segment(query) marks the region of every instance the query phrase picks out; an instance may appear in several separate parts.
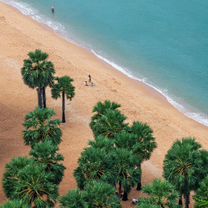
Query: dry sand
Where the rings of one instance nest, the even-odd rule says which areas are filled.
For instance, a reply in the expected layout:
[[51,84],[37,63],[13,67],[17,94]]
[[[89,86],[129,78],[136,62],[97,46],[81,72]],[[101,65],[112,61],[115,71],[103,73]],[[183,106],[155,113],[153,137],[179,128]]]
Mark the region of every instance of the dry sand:
[[[2,178],[5,164],[9,162],[12,158],[19,156],[28,155],[29,148],[24,146],[22,136],[22,125],[25,115],[29,112],[33,111],[37,104],[36,92],[24,85],[20,73],[23,61],[27,57],[27,53],[38,48],[49,53],[50,59],[54,62],[58,75],[68,75],[75,79],[74,83],[76,87],[76,95],[72,102],[67,104],[67,123],[62,125],[63,135],[63,142],[60,147],[60,149],[65,158],[65,163],[66,168],[65,176],[60,188],[61,195],[66,194],[68,190],[76,188],[76,184],[73,176],[73,171],[77,165],[77,161],[84,147],[86,147],[88,140],[93,138],[92,133],[89,127],[89,122],[92,115],[92,108],[98,101],[108,99],[122,104],[122,112],[128,116],[129,122],[140,120],[149,124],[153,129],[158,143],[158,147],[154,152],[150,160],[143,164],[143,181],[145,184],[162,175],[162,166],[164,157],[167,151],[176,139],[188,136],[194,136],[202,144],[204,148],[208,148],[207,132],[207,128],[188,118],[174,108],[160,95],[143,84],[128,78],[97,58],[86,50],[66,41],[52,31],[40,25],[29,18],[24,16],[14,9],[0,3],[0,71],[1,69],[0,81],[0,181]],[[55,109],[59,118],[61,114],[61,100],[54,101],[50,97],[50,92],[48,89],[47,93],[48,103],[48,107]],[[84,82],[89,74],[91,73],[95,87],[88,87],[84,86]],[[4,203],[6,199],[1,186],[0,191],[0,203]],[[129,197],[138,196],[138,192],[134,191]],[[125,202],[123,207],[130,207],[129,202]]]

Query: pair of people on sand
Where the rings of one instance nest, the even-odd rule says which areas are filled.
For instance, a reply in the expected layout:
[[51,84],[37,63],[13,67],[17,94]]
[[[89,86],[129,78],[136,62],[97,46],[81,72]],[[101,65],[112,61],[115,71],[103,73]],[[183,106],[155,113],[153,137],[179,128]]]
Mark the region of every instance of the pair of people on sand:
[[88,81],[85,81],[85,86],[94,86],[94,83],[92,82],[92,78],[90,74],[88,76]]

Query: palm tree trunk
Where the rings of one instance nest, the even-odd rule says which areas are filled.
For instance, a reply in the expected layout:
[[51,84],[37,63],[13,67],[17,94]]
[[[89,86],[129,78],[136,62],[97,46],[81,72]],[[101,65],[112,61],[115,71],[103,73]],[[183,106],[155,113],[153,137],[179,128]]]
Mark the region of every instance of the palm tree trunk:
[[138,180],[137,187],[136,189],[139,191],[142,189],[142,185],[141,181],[142,173],[141,164],[140,162],[138,169],[140,172]]
[[37,88],[36,91],[37,89],[38,100],[38,104],[39,108],[42,108],[42,95],[41,90],[42,92],[41,88]]
[[185,183],[184,181],[185,185],[184,183],[185,187],[185,195],[184,193],[185,197],[185,208],[189,208],[190,200],[190,192],[189,187],[188,174],[185,174]]
[[119,190],[118,190],[120,197],[122,193],[122,188],[120,180],[119,182]]
[[182,199],[182,194],[180,194],[178,204],[181,208],[183,204]]
[[65,115],[65,93],[63,90],[62,95],[62,122],[65,123],[66,122]]
[[44,108],[48,107],[46,105],[46,90],[44,86],[42,90],[43,96],[43,108]]
[[126,190],[125,189],[123,195],[122,199],[123,201],[127,201],[128,199],[128,194]]

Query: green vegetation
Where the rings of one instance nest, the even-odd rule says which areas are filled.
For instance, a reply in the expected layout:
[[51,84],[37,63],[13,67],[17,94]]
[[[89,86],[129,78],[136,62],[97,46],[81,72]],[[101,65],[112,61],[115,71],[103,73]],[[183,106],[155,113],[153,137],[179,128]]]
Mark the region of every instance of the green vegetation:
[[65,98],[69,99],[71,101],[75,94],[75,89],[73,85],[72,86],[73,79],[67,76],[62,76],[64,77],[56,78],[56,83],[55,81],[52,87],[52,97],[55,99],[57,99],[61,97],[62,95],[62,122],[64,123],[66,122],[65,113]]
[[46,141],[42,143],[37,143],[31,151],[30,154],[34,160],[41,164],[43,164],[45,167],[45,171],[53,176],[53,180],[52,181],[53,183],[58,185],[61,182],[64,175],[64,172],[65,168],[61,162],[65,159],[64,158],[61,154],[58,153],[58,146],[54,145],[51,141]]
[[198,189],[194,198],[196,202],[195,208],[207,208],[208,206],[208,175],[200,184],[200,185]]
[[126,118],[118,109],[120,106],[120,105],[110,101],[105,101],[104,103],[100,102],[94,107],[93,112],[95,113],[92,118],[91,121],[90,126],[93,132],[95,137],[97,137],[101,135],[111,139],[115,138],[115,136],[123,130],[126,125],[124,122],[125,122]]
[[0,207],[1,208],[33,208],[30,206],[25,204],[20,200],[13,200],[15,201],[10,201],[5,204],[1,206]]
[[157,179],[155,180],[154,180],[152,184],[147,185],[143,188],[143,192],[149,195],[149,197],[147,198],[142,198],[138,207],[138,208],[142,207],[143,208],[150,206],[149,207],[168,208],[178,208],[178,203],[177,205],[178,199],[178,194],[173,185],[166,181]]
[[46,172],[44,166],[38,163],[31,159],[23,158],[18,158],[11,161],[11,163],[7,164],[6,169],[3,180],[3,184],[5,192],[8,198],[12,200],[22,200],[25,204],[31,206],[33,203],[37,208],[52,207],[55,203],[56,199],[58,195],[58,189],[56,185],[51,182],[52,178],[52,175]]
[[116,195],[115,193],[115,189],[110,185],[106,183],[102,182],[93,181],[89,181],[86,185],[84,191],[74,190],[75,191],[70,191],[66,196],[62,197],[60,201],[61,205],[62,208],[92,208],[121,208],[120,200],[119,199]]
[[49,109],[43,109],[37,108],[36,110],[26,115],[24,125],[25,128],[24,133],[24,140],[26,145],[30,145],[32,147],[37,143],[46,141],[47,140],[51,141],[54,145],[56,145],[60,144],[61,140],[62,133],[60,127],[60,121],[58,120],[51,120],[54,115],[55,117],[55,113],[53,110]]
[[196,142],[194,138],[184,138],[180,141],[176,141],[168,152],[165,159],[164,164],[164,176],[168,181],[174,185],[180,194],[180,198],[179,203],[181,206],[182,202],[182,196],[184,196],[185,202],[185,208],[189,208],[190,200],[190,193],[193,189],[195,191],[198,187],[199,182],[207,175],[207,168],[204,172],[204,168],[208,163],[207,151],[201,151],[201,145]]

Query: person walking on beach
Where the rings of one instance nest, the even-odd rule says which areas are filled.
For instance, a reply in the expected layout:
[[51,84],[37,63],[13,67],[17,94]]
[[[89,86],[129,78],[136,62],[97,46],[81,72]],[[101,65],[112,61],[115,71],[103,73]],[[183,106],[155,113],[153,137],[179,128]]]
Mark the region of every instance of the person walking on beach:
[[55,12],[55,9],[52,5],[51,10],[52,14],[56,13]]
[[92,81],[90,73],[88,76],[88,82],[91,83]]

